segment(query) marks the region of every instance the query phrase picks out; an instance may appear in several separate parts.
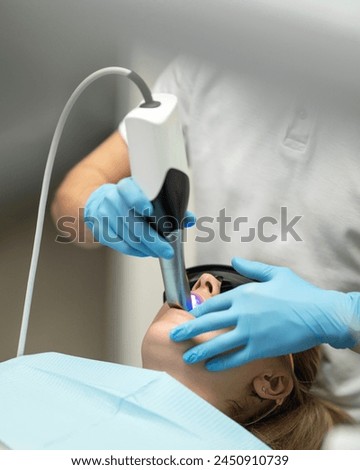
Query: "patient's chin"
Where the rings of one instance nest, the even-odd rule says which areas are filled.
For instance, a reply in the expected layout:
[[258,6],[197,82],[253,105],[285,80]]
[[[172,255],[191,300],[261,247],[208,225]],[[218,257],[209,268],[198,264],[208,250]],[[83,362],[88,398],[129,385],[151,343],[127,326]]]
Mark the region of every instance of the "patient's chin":
[[164,358],[169,356],[174,343],[170,340],[169,335],[170,327],[163,322],[155,322],[148,329],[143,339],[141,350],[143,367],[146,368],[158,370],[163,366]]
[[172,308],[165,302],[155,317],[152,323],[163,322],[167,323],[171,327],[176,326],[189,320],[194,319],[194,316],[190,313],[180,308]]
[[[143,339],[141,350],[143,367],[156,370],[166,370],[175,366],[183,363],[182,358],[183,353],[192,345],[188,341],[177,343],[170,339],[170,333],[171,329],[188,320],[188,316],[192,317],[186,312],[177,309],[171,309],[167,306],[167,311],[170,315],[165,315],[152,323],[148,329]],[[174,310],[179,311],[172,312]]]

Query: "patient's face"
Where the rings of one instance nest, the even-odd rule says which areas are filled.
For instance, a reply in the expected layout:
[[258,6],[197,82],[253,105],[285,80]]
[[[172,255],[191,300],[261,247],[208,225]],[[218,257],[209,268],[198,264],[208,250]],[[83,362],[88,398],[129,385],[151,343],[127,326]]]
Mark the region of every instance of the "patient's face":
[[[149,328],[143,340],[142,347],[143,368],[165,371],[223,412],[227,411],[229,401],[238,401],[242,397],[250,395],[252,391],[252,385],[255,378],[262,374],[271,374],[275,367],[280,367],[278,358],[263,359],[252,362],[241,367],[219,372],[209,372],[205,367],[204,362],[191,365],[186,364],[182,358],[184,352],[194,346],[204,342],[224,332],[224,330],[220,330],[203,334],[190,340],[179,343],[173,342],[169,337],[170,330],[182,323],[195,319],[190,313],[178,308],[170,308],[166,302],[156,316]],[[220,293],[220,282],[210,274],[203,274],[191,290],[205,300]],[[249,410],[248,416],[253,416],[254,410]]]

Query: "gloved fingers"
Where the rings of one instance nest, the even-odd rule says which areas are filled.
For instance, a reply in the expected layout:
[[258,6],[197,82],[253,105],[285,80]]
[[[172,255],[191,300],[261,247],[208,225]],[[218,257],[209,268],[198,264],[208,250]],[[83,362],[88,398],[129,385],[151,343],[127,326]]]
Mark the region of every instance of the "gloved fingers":
[[270,265],[255,261],[248,260],[243,258],[237,257],[232,259],[232,265],[237,272],[242,275],[254,280],[258,281],[263,282],[271,280],[274,276],[278,267],[276,266]]
[[124,219],[118,219],[117,222],[116,230],[112,229],[117,235],[119,239],[124,241],[130,248],[139,252],[143,254],[143,256],[152,256],[156,257],[157,255],[150,249],[143,244],[141,239],[135,235],[134,231],[131,231],[129,225],[122,220]]
[[128,177],[121,180],[117,185],[117,189],[122,198],[129,209],[134,209],[137,213],[141,215],[150,216],[153,211],[153,207],[150,201],[142,190],[135,182],[132,177]]
[[159,234],[148,224],[144,220],[144,226],[142,227],[144,231],[144,235],[142,236],[141,241],[154,255],[152,256],[168,259],[172,258],[174,255],[174,251],[172,247],[168,241]]
[[207,362],[206,362],[205,366],[207,370],[216,372],[217,371],[221,371],[229,369],[236,367],[239,367],[254,360],[258,359],[258,357],[252,356],[249,353],[248,348],[245,346],[243,349],[214,358]]
[[186,211],[185,216],[183,220],[183,225],[185,228],[189,228],[195,225],[196,223],[196,216],[193,212],[189,211]]
[[232,315],[227,311],[222,311],[214,313],[208,315],[191,320],[171,330],[170,334],[170,338],[174,341],[178,342],[190,339],[200,334],[233,326],[236,324],[236,318],[234,319]]
[[149,256],[158,257],[162,257],[168,259],[173,256],[173,249],[170,244],[157,233],[141,216],[137,216],[133,214],[129,215],[128,222],[120,221],[121,238],[122,238],[131,246]]
[[127,255],[135,256],[139,257],[143,257],[147,256],[147,254],[131,246],[125,241],[120,238],[114,231],[111,227],[106,227],[106,233],[104,233],[103,229],[98,222],[97,226],[93,225],[92,232],[96,240],[102,244],[117,251]]
[[109,247],[114,249],[126,255],[134,256],[139,257],[144,257],[149,256],[143,252],[142,252],[127,244],[124,240],[120,240],[120,241],[113,245],[109,245]]
[[231,307],[232,303],[231,291],[221,294],[215,296],[207,300],[203,303],[194,308],[191,312],[195,317],[199,317],[207,314],[220,311],[229,309]]
[[89,222],[93,222],[96,217],[99,207],[102,203],[106,197],[113,199],[115,194],[115,199],[117,193],[115,185],[111,184],[104,184],[99,187],[91,193],[85,205],[84,212],[84,221],[85,223]]
[[[145,206],[149,201],[139,187],[133,182],[131,178],[125,178],[117,185],[109,184],[103,185],[95,191],[90,197],[85,207],[84,220],[86,224],[94,234],[95,239],[101,243],[118,251],[136,256],[149,256],[169,258],[173,257],[173,249],[168,242],[159,235],[145,220],[142,216],[136,214],[137,200],[142,209],[148,209],[152,205]],[[135,208],[131,209],[132,204]],[[140,212],[140,207],[137,208]]]
[[242,345],[243,338],[239,336],[237,331],[233,330],[229,332],[223,333],[206,342],[194,347],[187,351],[183,356],[184,361],[189,364],[193,364],[206,360],[223,353],[231,350]]

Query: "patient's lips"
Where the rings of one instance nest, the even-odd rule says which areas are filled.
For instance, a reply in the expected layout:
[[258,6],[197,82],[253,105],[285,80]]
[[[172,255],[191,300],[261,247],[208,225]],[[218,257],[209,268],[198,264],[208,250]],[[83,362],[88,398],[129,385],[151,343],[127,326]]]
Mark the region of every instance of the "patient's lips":
[[[201,276],[193,287],[191,294],[192,304],[193,308],[201,304],[210,298],[220,293],[220,289],[221,283],[215,277],[206,273]],[[187,321],[194,319],[194,316],[191,311],[189,312],[179,307],[170,307],[166,302],[155,317],[154,322],[164,321],[172,326],[176,326]]]
[[192,309],[203,303],[205,300],[200,294],[193,291],[191,293]]

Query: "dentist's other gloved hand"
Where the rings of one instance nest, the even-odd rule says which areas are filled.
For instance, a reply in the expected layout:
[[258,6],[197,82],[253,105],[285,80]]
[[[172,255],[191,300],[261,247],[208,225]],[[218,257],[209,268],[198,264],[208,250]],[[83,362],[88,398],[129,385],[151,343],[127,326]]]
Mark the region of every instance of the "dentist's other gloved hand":
[[344,293],[317,288],[299,277],[289,269],[236,258],[232,262],[234,268],[241,274],[259,282],[249,283],[213,297],[196,307],[192,312],[196,318],[179,326],[171,331],[170,336],[174,341],[182,341],[206,332],[226,328],[234,328],[208,341],[194,347],[184,353],[184,360],[190,364],[205,360],[210,360],[205,364],[208,370],[217,371],[232,368],[260,358],[278,356],[302,351],[323,343],[328,343],[336,348],[352,348],[360,341],[360,293]]
[[[87,226],[92,232],[96,240],[102,244],[128,255],[143,257],[148,256],[168,258],[173,257],[173,250],[170,244],[151,227],[144,217],[152,216],[153,206],[141,189],[132,178],[123,178],[118,184],[105,184],[101,186],[91,194],[86,204],[84,214],[84,220]],[[195,215],[188,211],[185,215],[185,226],[189,227],[195,224]]]

